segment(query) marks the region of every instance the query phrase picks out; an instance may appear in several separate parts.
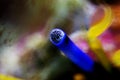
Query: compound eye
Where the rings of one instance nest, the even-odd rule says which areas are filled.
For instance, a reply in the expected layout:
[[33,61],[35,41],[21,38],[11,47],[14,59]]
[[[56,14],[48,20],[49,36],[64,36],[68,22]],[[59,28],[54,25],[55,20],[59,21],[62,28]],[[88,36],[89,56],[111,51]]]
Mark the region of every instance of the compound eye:
[[50,34],[50,40],[56,44],[57,44],[63,39],[64,35],[65,35],[63,31],[59,29],[53,29]]

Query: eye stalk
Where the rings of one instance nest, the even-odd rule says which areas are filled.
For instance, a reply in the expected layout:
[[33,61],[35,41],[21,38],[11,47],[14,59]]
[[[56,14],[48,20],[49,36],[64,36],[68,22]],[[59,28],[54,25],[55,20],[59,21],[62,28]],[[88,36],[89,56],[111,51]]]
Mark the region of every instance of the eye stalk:
[[58,49],[64,53],[67,58],[68,58],[79,67],[84,70],[90,72],[93,70],[94,61],[85,53],[73,43],[73,42],[67,35],[63,30],[59,29],[53,29],[50,33],[50,40]]

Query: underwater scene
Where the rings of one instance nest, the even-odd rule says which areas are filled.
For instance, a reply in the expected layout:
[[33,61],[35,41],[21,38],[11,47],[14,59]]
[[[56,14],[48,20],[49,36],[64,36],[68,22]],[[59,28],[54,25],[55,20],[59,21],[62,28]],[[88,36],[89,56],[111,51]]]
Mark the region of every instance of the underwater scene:
[[0,0],[0,80],[120,80],[120,0]]

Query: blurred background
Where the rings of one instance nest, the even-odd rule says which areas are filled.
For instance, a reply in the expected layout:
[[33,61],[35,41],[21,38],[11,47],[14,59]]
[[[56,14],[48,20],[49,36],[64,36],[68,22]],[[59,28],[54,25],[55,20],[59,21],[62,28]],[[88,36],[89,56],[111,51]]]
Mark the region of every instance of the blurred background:
[[[100,63],[107,68],[105,63],[103,63],[103,62],[99,56],[99,51],[102,51],[106,59],[103,60],[105,60],[113,66],[117,68],[118,69],[120,69],[120,5],[120,1],[118,0],[0,0],[0,80],[2,79],[1,75],[5,75],[3,80],[9,80],[7,76],[13,76],[11,77],[26,80],[65,80],[61,78],[63,77],[67,80],[86,80],[86,78],[79,70],[78,72],[75,64],[74,64],[61,52],[49,41],[49,32],[54,28],[59,28],[63,29],[76,45],[88,55],[95,61]],[[99,43],[95,42],[90,42],[93,38],[88,35],[88,33],[92,35],[93,36],[95,36],[94,39],[97,39]],[[99,46],[95,46],[91,44],[95,44],[93,43],[101,45]],[[94,34],[98,34],[97,36]],[[93,31],[91,30],[94,29]]]

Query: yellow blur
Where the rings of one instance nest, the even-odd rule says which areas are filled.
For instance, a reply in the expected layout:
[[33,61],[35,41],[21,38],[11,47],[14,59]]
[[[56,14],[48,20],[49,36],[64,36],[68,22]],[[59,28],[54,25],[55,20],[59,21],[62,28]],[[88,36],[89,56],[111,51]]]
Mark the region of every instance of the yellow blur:
[[74,75],[73,78],[75,80],[85,80],[85,76],[82,74],[78,73]]
[[120,49],[118,50],[114,53],[114,54],[112,58],[112,60],[115,66],[120,67]]
[[112,21],[113,17],[112,13],[111,8],[106,6],[107,7],[104,7],[105,16],[104,17],[102,20],[103,21],[101,21],[97,24],[91,27],[88,32],[88,37],[89,39],[93,39],[99,36],[107,29],[108,29],[108,28],[110,25]]
[[91,49],[95,54],[100,62],[106,70],[110,71],[110,69],[111,69],[109,60],[108,60],[106,55],[102,47],[101,42],[97,39],[92,39],[94,40],[89,40],[89,45]]
[[12,76],[1,74],[0,75],[0,80],[22,80],[24,79],[20,79]]
[[112,13],[111,8],[107,6],[103,8],[105,9],[104,10],[105,14],[103,19],[101,20],[103,21],[101,21],[97,24],[91,27],[88,32],[87,34],[88,38],[88,42],[92,51],[94,52],[98,59],[104,67],[108,70],[110,70],[110,64],[107,58],[107,56],[106,56],[101,44],[101,43],[97,37],[101,35],[104,31],[108,29],[112,21],[113,16]]

